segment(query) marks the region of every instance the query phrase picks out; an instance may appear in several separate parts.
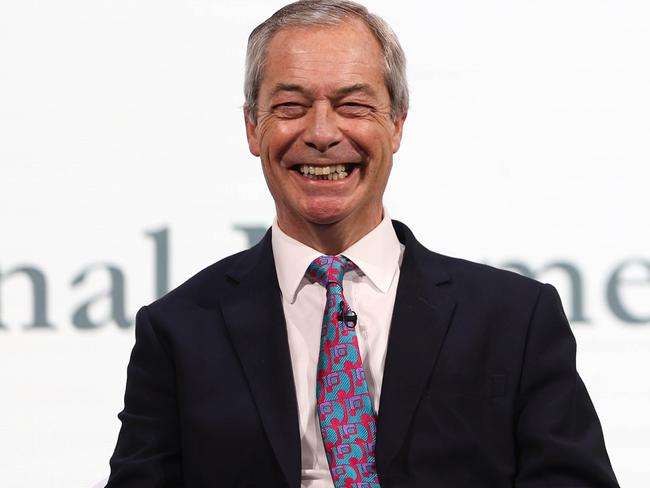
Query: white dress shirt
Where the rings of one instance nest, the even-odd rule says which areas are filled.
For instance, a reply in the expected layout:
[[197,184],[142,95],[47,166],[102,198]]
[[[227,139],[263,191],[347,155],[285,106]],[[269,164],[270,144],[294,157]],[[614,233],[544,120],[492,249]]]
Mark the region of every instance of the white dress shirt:
[[[333,484],[322,440],[316,407],[316,379],[321,330],[326,298],[326,289],[318,283],[309,281],[305,275],[308,265],[322,253],[307,246],[285,234],[275,220],[272,227],[272,246],[286,323],[299,413],[299,429],[301,438],[302,488],[332,488]],[[367,382],[374,409],[378,412],[388,338],[404,247],[397,238],[388,213],[384,209],[384,218],[378,226],[360,240],[341,253],[354,262],[358,269],[347,272],[343,280],[343,289],[346,300],[358,316],[356,331]]]

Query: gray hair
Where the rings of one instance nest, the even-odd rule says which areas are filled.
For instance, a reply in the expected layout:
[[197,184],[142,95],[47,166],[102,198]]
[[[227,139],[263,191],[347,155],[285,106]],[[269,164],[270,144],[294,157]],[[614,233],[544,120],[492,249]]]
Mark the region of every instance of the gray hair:
[[245,107],[252,122],[256,123],[257,113],[257,101],[266,61],[268,44],[276,32],[287,27],[296,27],[336,25],[352,19],[359,19],[368,27],[378,41],[383,53],[384,61],[384,77],[391,103],[391,115],[394,120],[408,112],[409,96],[406,78],[406,60],[405,55],[396,35],[389,25],[380,17],[369,12],[364,6],[348,0],[299,0],[280,9],[253,30],[249,36],[247,49],[244,87]]

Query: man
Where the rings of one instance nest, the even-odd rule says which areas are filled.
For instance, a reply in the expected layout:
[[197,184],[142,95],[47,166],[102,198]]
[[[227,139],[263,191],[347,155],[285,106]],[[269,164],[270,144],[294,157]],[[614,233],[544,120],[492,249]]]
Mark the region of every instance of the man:
[[604,446],[601,429],[589,397],[575,369],[575,344],[555,289],[514,274],[432,253],[419,244],[405,225],[390,221],[381,200],[398,147],[408,107],[404,55],[394,34],[384,22],[355,3],[331,0],[298,2],[284,7],[252,32],[247,55],[245,122],[250,151],[259,158],[278,213],[272,228],[257,246],[214,264],[138,314],[135,345],[129,366],[121,433],[111,464],[109,487],[215,487],[220,486],[309,487],[617,487]]

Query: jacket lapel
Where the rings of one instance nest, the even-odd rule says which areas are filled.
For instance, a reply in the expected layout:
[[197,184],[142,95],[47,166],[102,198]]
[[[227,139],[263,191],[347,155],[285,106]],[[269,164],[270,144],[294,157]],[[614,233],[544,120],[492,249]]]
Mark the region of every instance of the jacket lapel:
[[386,473],[397,452],[403,443],[416,408],[435,364],[455,307],[455,301],[445,293],[444,284],[450,280],[437,255],[429,251],[417,242],[406,226],[394,220],[394,225],[400,241],[405,244],[405,248],[389,337],[377,425],[377,437],[376,456],[379,473]]
[[233,284],[232,292],[223,298],[221,303],[225,322],[240,360],[268,438],[290,487],[298,488],[300,481],[300,445],[297,404],[285,322],[271,247],[270,230],[266,235],[258,245],[242,254],[242,259],[227,273]]

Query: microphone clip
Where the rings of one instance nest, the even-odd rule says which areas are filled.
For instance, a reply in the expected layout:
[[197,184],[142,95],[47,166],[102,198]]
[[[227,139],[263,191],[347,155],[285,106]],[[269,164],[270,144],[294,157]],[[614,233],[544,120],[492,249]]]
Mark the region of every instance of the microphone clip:
[[345,305],[342,301],[340,306],[341,312],[340,316],[342,316],[343,321],[346,327],[351,328],[355,328],[357,323],[357,314],[352,309],[348,309],[348,311],[345,311]]

